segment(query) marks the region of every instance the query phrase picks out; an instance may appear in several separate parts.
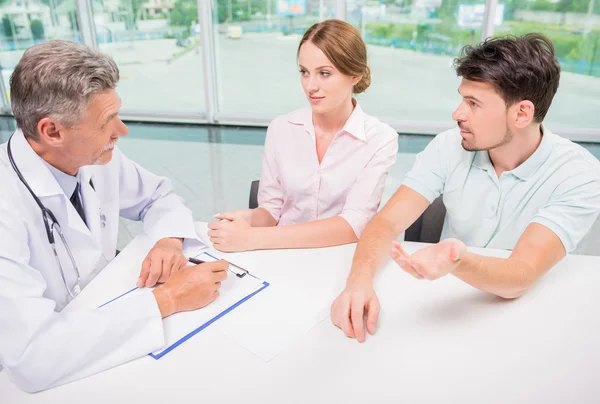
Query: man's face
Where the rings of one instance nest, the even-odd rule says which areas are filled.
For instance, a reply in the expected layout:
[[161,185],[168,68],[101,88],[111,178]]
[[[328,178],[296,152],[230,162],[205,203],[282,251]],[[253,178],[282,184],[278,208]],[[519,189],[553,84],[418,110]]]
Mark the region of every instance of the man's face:
[[111,161],[113,149],[119,137],[128,135],[128,128],[118,117],[121,101],[115,90],[108,90],[103,92],[95,94],[89,103],[82,119],[76,127],[68,129],[62,128],[61,135],[65,136],[63,146],[60,152],[63,158],[69,162],[69,166],[78,168],[89,165],[102,165]]
[[493,84],[489,83],[471,81],[463,78],[458,90],[462,98],[461,103],[452,115],[452,119],[456,121],[461,130],[462,146],[466,151],[490,150],[509,143],[513,137],[513,133],[508,126],[507,107],[503,99],[495,90]]

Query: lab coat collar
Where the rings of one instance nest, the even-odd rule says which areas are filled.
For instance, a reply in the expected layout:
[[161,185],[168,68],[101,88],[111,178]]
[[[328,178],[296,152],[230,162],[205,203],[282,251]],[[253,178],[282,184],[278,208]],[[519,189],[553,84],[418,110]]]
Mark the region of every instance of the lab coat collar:
[[79,180],[76,176],[72,176],[68,174],[61,171],[42,159],[43,162],[48,169],[59,184],[65,195],[69,196],[70,195],[72,196],[76,188],[77,184]]
[[[89,183],[94,167],[83,167],[78,174],[82,188],[82,192],[85,214],[90,228],[88,228],[70,202],[70,196],[66,195],[58,182],[39,155],[33,149],[19,128],[10,139],[12,155],[16,165],[32,190],[45,206],[57,215],[58,211],[66,209],[67,215],[68,227],[87,235],[93,234],[95,240],[99,240],[100,227],[98,209],[98,201],[89,191],[95,192]],[[96,231],[91,231],[92,227]]]
[[57,195],[64,195],[64,192],[40,156],[36,153],[28,142],[21,130],[18,128],[9,141],[11,146],[12,155],[16,165],[34,193],[39,198]]

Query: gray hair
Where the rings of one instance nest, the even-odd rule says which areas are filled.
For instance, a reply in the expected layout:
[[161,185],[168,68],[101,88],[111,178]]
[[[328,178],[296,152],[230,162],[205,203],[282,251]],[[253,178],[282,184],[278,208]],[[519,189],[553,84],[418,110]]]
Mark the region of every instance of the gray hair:
[[13,71],[10,80],[10,90],[12,109],[18,127],[30,140],[39,141],[39,135],[37,127],[40,120],[46,117],[52,118],[69,128],[76,127],[83,117],[87,107],[94,94],[115,88],[119,79],[119,70],[111,57],[78,43],[60,40],[54,40],[35,45],[27,49]]

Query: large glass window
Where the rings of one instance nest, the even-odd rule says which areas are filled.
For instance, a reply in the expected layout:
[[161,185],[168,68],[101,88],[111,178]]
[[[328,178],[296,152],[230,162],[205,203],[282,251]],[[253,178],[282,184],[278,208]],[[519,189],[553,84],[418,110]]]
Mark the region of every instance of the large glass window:
[[34,44],[53,39],[61,39],[81,42],[76,15],[75,0],[66,0],[62,2],[58,0],[6,0],[0,2],[0,17],[1,21],[0,30],[0,68],[7,98],[10,98],[9,87],[9,79],[15,66],[26,49]]
[[119,92],[123,102],[123,109],[152,112],[194,116],[205,110],[205,101],[202,68],[201,45],[199,37],[198,9],[196,0],[104,0],[103,2],[91,0],[98,45],[101,51],[111,55],[119,66],[121,77]]
[[322,20],[335,17],[336,0],[215,0],[214,14],[218,25],[218,35],[215,39],[217,70],[219,89],[219,107],[221,115],[232,116],[273,116],[291,111],[307,104],[302,91],[296,60],[297,47],[302,35],[310,25]]
[[[121,71],[120,93],[125,114],[175,118],[200,118],[209,108],[220,120],[266,122],[275,116],[306,105],[297,70],[296,53],[301,36],[310,25],[321,20],[342,16],[359,30],[367,45],[372,75],[371,87],[357,98],[367,112],[406,130],[430,133],[452,124],[450,115],[460,100],[456,92],[459,82],[452,67],[453,60],[463,46],[479,43],[486,9],[483,0],[135,0],[85,0],[92,11],[97,43],[100,50],[113,56]],[[573,129],[597,130],[600,126],[600,30],[600,0],[498,0],[493,21],[494,35],[541,32],[552,38],[562,69],[561,84],[546,121],[557,133],[574,134]],[[0,0],[0,70],[7,97],[10,74],[26,48],[38,42],[52,39],[83,40],[80,32],[87,33],[89,26],[79,27],[76,0]],[[202,49],[198,4],[212,6],[212,16],[214,47]],[[216,82],[212,82],[212,71],[204,78],[204,55],[216,71]],[[205,79],[216,86],[216,98],[205,90]],[[206,105],[206,97],[211,97],[210,108]]]
[[502,25],[496,29],[495,35],[513,34],[520,35],[530,32],[541,32],[548,36],[554,44],[557,57],[561,64],[561,82],[546,120],[549,126],[558,133],[562,130],[577,128],[598,130],[600,126],[600,57],[600,0],[537,0],[533,1],[523,0],[512,0],[507,3]]
[[477,43],[480,39],[485,6],[482,2],[463,3],[458,0],[404,0],[396,1],[348,0],[347,5],[347,20],[359,29],[367,45],[372,77],[371,87],[362,95],[358,97],[367,113],[389,121],[397,120],[444,123],[451,123],[451,114],[458,102],[457,89],[459,82],[452,67],[453,60],[463,46]]

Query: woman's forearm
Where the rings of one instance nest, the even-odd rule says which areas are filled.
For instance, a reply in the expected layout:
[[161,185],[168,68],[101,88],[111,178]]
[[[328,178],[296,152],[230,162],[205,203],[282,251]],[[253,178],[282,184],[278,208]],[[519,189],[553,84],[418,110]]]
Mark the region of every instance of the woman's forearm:
[[250,221],[250,225],[254,227],[269,227],[276,226],[277,222],[269,212],[265,208],[259,208],[252,209]]
[[[339,216],[336,216],[331,218],[323,219],[300,224],[270,227],[256,227],[254,230],[258,249],[312,248],[326,247],[352,243],[359,241],[353,229],[345,219]],[[271,215],[265,210],[266,214]]]

